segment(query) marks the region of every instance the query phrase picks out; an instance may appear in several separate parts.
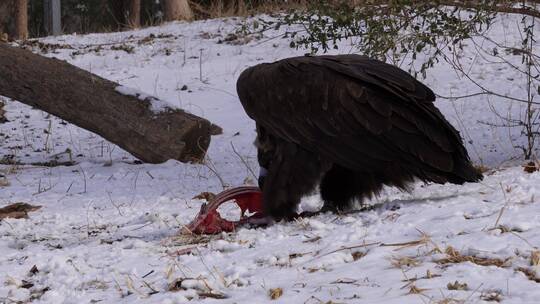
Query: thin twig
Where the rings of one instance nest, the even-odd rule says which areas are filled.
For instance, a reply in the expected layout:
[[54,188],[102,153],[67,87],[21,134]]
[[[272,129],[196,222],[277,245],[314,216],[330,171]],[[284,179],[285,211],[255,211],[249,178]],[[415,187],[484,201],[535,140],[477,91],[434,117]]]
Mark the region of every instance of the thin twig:
[[505,210],[509,203],[509,202],[507,199],[505,191],[503,187],[502,183],[500,183],[501,191],[502,189],[503,196],[505,200],[505,204],[501,209],[499,213],[495,223],[493,227],[494,229],[498,227],[499,226],[499,222]]
[[230,144],[234,153],[239,157],[242,162],[246,167],[256,181],[257,177],[245,159],[239,154],[235,148],[235,147],[232,141],[231,140]]
[[317,256],[310,260],[311,261],[315,260],[315,259],[323,257],[340,251],[355,249],[368,247],[371,246],[379,245],[380,246],[384,244],[380,242],[373,242],[371,243],[367,243],[359,245],[349,246],[339,248],[323,254],[321,254]]

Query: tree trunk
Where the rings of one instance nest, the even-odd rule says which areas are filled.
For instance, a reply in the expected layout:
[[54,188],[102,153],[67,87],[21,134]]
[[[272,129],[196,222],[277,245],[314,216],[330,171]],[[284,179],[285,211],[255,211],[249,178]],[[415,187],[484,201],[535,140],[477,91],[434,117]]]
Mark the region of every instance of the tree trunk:
[[15,15],[16,19],[15,30],[15,35],[14,39],[19,40],[24,40],[28,38],[28,4],[27,0],[16,0],[16,10]]
[[13,34],[10,31],[10,22],[12,18],[13,14],[13,4],[15,4],[11,1],[0,1],[0,41],[7,41],[8,37],[9,34]]
[[236,11],[235,13],[240,16],[246,15],[247,11],[246,5],[244,0],[237,0],[236,3],[237,4]]
[[188,2],[188,0],[163,0],[164,17],[166,21],[183,20],[193,20],[193,14]]
[[[61,35],[62,31],[62,23],[61,0],[43,0],[43,26],[47,35],[52,35],[54,36]],[[80,27],[82,30],[82,23]]]
[[128,90],[117,84],[78,68],[60,60],[43,57],[24,50],[0,43],[0,94],[50,113],[81,127],[96,133],[119,146],[145,162],[158,163],[173,159],[185,162],[201,161],[210,142],[210,130],[212,126],[207,120],[178,109],[155,110],[152,105],[158,101],[149,97],[142,99],[138,96],[125,95],[119,92]]
[[127,22],[129,27],[132,28],[139,28],[140,26],[140,22],[141,0],[129,0],[129,2],[127,6]]
[[5,110],[3,109],[5,105],[3,101],[0,98],[0,124],[3,123],[7,122],[7,120],[5,116]]

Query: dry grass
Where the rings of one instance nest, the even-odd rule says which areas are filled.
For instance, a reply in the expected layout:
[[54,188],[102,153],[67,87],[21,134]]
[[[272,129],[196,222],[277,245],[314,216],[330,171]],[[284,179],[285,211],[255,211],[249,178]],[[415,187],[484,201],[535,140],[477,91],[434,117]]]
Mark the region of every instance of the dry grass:
[[537,276],[536,271],[533,270],[525,267],[520,267],[516,269],[516,270],[523,273],[528,279],[537,283],[540,283],[540,277]]
[[531,252],[530,261],[531,266],[540,266],[540,250],[536,250]]
[[458,281],[453,282],[455,283],[448,283],[447,285],[447,289],[450,290],[468,290],[468,284],[466,283],[462,283]]
[[400,268],[400,269],[405,267],[408,268],[416,267],[420,265],[421,263],[414,257],[405,256],[403,257],[392,257],[391,261],[391,265],[396,268]]
[[201,235],[195,234],[190,231],[184,225],[176,235],[168,239],[165,245],[173,247],[176,247],[190,245],[203,245],[205,246],[211,241],[223,239],[223,235]]
[[429,289],[420,288],[415,285],[416,284],[411,284],[410,287],[408,294],[422,294],[426,291]]
[[421,237],[417,240],[407,242],[397,243],[384,243],[379,246],[397,247],[399,248],[393,249],[396,251],[401,250],[407,248],[419,246],[428,246],[426,245],[431,244],[435,247],[435,251],[439,249],[438,248],[429,235],[422,231],[418,230],[418,233],[419,231]]
[[480,165],[476,165],[473,167],[477,170],[476,171],[482,174],[484,174],[490,171],[490,168],[486,166],[482,165],[484,164],[478,164]]
[[[178,278],[169,283],[168,287],[168,291],[177,292],[177,291],[188,290],[192,289],[197,291],[198,297],[202,299],[208,298],[217,299],[225,299],[228,297],[224,294],[222,294],[213,290],[205,279],[199,278]],[[195,281],[200,283],[200,286],[193,286],[193,283],[184,285],[184,283],[189,281]]]
[[268,294],[270,298],[270,299],[275,300],[279,298],[283,295],[283,289],[281,288],[274,288],[269,290]]
[[273,13],[286,10],[307,8],[306,7],[309,1],[305,0],[295,0],[281,1],[277,0],[269,1],[261,1],[263,3],[257,3],[260,1],[241,0],[217,0],[211,1],[209,5],[203,5],[191,1],[190,5],[195,15],[196,19],[218,18],[238,16],[247,16],[265,13]]
[[489,291],[485,291],[480,295],[480,299],[487,302],[501,302],[502,300],[502,292],[498,290],[491,290]]
[[454,247],[448,246],[445,251],[447,257],[434,261],[438,264],[442,265],[459,263],[468,262],[481,266],[489,266],[506,267],[508,262],[511,258],[504,259],[479,257],[471,255],[463,255],[453,248]]
[[[401,281],[408,282],[415,282],[419,280],[427,280],[438,277],[442,277],[441,276],[440,274],[434,274],[429,270],[427,270],[425,276],[411,278],[407,278]],[[407,286],[409,285],[404,285]]]
[[436,304],[459,304],[466,303],[464,302],[466,301],[452,298],[445,298],[437,301],[433,303]]

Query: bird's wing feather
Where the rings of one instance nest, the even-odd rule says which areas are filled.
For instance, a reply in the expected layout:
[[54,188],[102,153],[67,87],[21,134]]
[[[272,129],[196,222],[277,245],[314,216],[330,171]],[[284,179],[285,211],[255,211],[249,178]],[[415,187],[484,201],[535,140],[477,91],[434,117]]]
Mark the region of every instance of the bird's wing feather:
[[434,95],[431,90],[400,69],[362,56],[346,55],[340,56],[300,57],[287,59],[271,64],[263,64],[246,70],[239,79],[237,86],[241,101],[249,116],[271,133],[344,166],[358,170],[380,170],[379,166],[399,162],[404,165],[417,166],[419,171],[438,171],[442,174],[454,172],[464,164],[455,164],[456,160],[468,162],[468,157],[457,132],[433,105]]

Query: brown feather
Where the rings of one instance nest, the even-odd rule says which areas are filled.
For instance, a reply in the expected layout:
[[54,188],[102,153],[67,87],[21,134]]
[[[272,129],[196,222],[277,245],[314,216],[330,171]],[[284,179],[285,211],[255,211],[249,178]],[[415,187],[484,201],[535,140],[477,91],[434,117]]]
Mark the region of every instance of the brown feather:
[[[316,171],[309,163],[321,161],[332,164],[335,168],[330,175],[355,180],[346,187],[357,187],[360,191],[377,191],[383,183],[403,187],[415,177],[425,181],[462,183],[468,181],[476,181],[483,178],[472,166],[459,134],[433,104],[436,96],[430,89],[399,68],[364,56],[352,55],[335,56],[295,57],[268,64],[262,64],[249,68],[240,75],[237,84],[237,89],[241,102],[249,116],[256,121],[259,129],[264,129],[277,150],[282,151],[281,158],[304,156],[294,165],[296,169],[281,167],[282,173],[272,172],[273,178],[293,179],[297,181],[296,172],[301,167],[314,169],[306,180],[317,180],[320,168],[328,168],[322,162]],[[330,199],[334,196],[328,187],[334,187],[335,183],[326,178],[324,194]],[[284,149],[279,146],[297,144],[296,150],[289,147]],[[293,166],[284,160],[283,166]],[[276,153],[268,149],[267,153]]]

